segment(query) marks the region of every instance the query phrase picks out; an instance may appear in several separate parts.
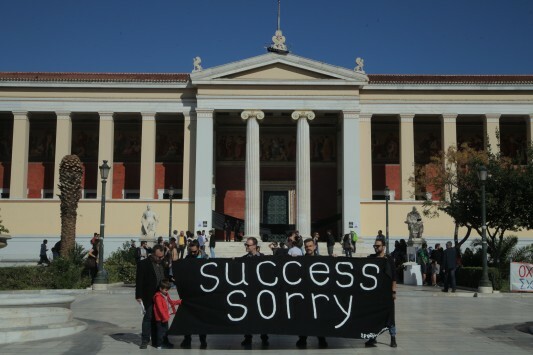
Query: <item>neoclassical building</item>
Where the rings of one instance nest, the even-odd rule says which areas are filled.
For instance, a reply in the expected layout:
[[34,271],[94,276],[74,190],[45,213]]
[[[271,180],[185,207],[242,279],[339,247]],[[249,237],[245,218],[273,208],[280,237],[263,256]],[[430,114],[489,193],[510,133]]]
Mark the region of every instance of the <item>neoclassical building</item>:
[[[508,155],[519,156],[533,136],[533,75],[391,75],[365,74],[361,65],[357,70],[342,68],[291,54],[269,53],[204,70],[198,64],[192,74],[58,73],[0,73],[0,216],[14,237],[12,250],[31,248],[30,255],[35,254],[40,240],[58,238],[60,231],[58,188],[59,163],[66,154],[78,154],[84,166],[83,195],[80,201],[77,232],[81,239],[100,229],[100,194],[106,193],[106,238],[118,241],[139,237],[141,214],[149,203],[159,217],[158,234],[167,236],[169,223],[169,187],[174,186],[172,230],[222,229],[213,219],[213,212],[244,221],[244,234],[259,236],[267,226],[293,225],[304,235],[330,228],[339,234],[354,230],[364,237],[374,237],[378,229],[385,229],[385,185],[393,193],[389,205],[391,238],[407,237],[406,214],[428,196],[425,191],[415,191],[409,182],[417,167],[427,164],[432,155],[450,146],[467,142],[482,149],[488,144]],[[424,219],[426,238],[449,239],[453,233],[452,221],[444,215],[437,219]],[[102,192],[98,169],[104,159],[112,167],[106,191]],[[533,237],[530,230],[518,234],[529,241]]]

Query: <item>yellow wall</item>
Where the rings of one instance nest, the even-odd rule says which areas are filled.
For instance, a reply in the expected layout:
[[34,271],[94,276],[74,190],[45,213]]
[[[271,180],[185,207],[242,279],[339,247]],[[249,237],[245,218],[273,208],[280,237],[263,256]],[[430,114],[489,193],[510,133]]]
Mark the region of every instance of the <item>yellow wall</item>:
[[[55,200],[34,200],[18,201],[2,200],[1,204],[0,215],[5,227],[9,229],[11,235],[60,235],[60,202]],[[168,234],[169,212],[169,201],[106,201],[106,227],[105,232],[106,236],[117,235],[121,236],[128,235],[132,237],[140,236],[141,218],[147,204],[151,205],[153,210],[158,214],[159,222],[156,234],[165,236]],[[91,235],[99,230],[101,205],[99,200],[89,201],[85,200],[80,202],[78,210],[77,227],[77,235]],[[173,201],[173,229],[186,230],[189,220],[189,202]]]

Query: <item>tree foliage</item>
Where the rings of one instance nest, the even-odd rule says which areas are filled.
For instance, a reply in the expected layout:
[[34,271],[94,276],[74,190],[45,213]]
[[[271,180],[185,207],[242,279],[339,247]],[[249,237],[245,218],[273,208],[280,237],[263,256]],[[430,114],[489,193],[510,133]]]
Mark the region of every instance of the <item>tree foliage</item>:
[[1,223],[4,221],[0,220],[0,234],[5,233],[9,233],[9,230]]
[[466,228],[466,233],[460,240],[456,232],[455,239],[457,244],[462,245],[469,237],[472,231],[476,231],[481,237],[482,231],[482,184],[478,177],[479,166],[484,165],[488,171],[488,177],[485,183],[486,203],[487,243],[494,253],[493,258],[497,261],[501,260],[497,252],[503,244],[503,239],[506,232],[533,229],[533,211],[530,207],[533,200],[533,150],[529,146],[527,158],[520,162],[491,152],[490,148],[486,151],[478,151],[465,145],[458,149],[451,147],[445,152],[432,158],[429,165],[418,169],[411,181],[418,191],[425,189],[433,191],[433,200],[424,201],[423,210],[424,215],[431,218],[438,217],[441,212],[445,213],[453,219],[456,225],[456,230],[460,227]]

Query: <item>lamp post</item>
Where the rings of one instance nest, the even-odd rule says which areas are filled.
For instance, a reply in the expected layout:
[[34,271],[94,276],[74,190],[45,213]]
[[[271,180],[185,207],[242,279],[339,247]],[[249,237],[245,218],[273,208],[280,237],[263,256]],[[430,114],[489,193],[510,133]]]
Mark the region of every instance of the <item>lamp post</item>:
[[386,253],[389,254],[389,218],[388,205],[390,197],[390,190],[387,185],[385,188],[384,194],[385,192],[386,210]]
[[169,238],[169,242],[171,237],[172,221],[172,201],[174,193],[174,189],[172,184],[168,190],[170,203],[169,212],[169,233],[168,231]]
[[[104,270],[103,265],[104,248],[105,212],[106,190],[106,186],[107,180],[111,167],[107,164],[108,160],[104,160],[102,165],[99,168],[102,181],[101,200],[101,207],[100,230],[100,238],[98,248],[98,259],[99,257],[98,266],[98,271],[94,280],[94,284],[96,285],[95,289],[101,288],[105,289],[108,282],[107,272]],[[103,285],[99,287],[98,285]]]
[[488,276],[487,253],[486,225],[486,206],[485,185],[488,175],[486,167],[482,165],[478,169],[478,177],[481,182],[482,194],[482,259],[482,265],[483,269],[481,278],[479,284],[478,291],[481,293],[493,293],[492,285],[490,281]]

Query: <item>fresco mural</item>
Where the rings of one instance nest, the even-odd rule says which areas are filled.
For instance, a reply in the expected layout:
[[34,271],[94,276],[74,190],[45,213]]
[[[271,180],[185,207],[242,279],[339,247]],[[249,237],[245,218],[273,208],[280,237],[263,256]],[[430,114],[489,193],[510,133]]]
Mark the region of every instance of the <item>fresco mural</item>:
[[56,141],[55,119],[53,123],[49,121],[31,121],[30,126],[29,144],[28,161],[31,162],[53,162],[55,159],[55,139]]
[[82,162],[98,162],[98,148],[99,140],[98,123],[96,122],[91,123],[87,122],[73,122],[72,135],[72,145],[71,152],[79,157]]
[[399,124],[372,124],[372,135],[371,139],[372,149],[372,163],[393,164],[399,164],[400,155],[399,140]]
[[184,134],[183,136],[183,124],[172,124],[158,123],[157,127],[156,142],[156,162],[182,162],[183,160]]
[[115,122],[115,129],[114,152],[114,162],[136,162],[140,161],[141,151],[141,123],[131,123]]
[[[270,162],[291,162],[296,161],[297,147],[296,136],[292,134],[284,134],[266,133],[260,135],[260,160]],[[218,161],[244,161],[246,156],[246,137],[245,132],[240,133],[232,132],[232,134],[228,133],[222,133],[218,135],[216,145],[216,156]],[[311,134],[310,141],[311,162],[336,162],[336,136],[333,134]]]
[[12,157],[12,143],[13,121],[12,119],[8,120],[3,120],[3,118],[0,122],[0,161],[4,162],[11,161]]

